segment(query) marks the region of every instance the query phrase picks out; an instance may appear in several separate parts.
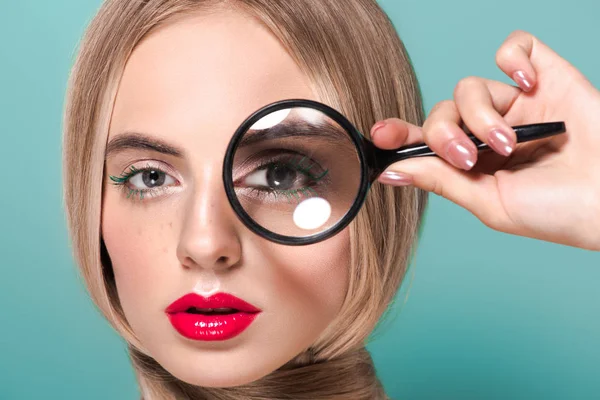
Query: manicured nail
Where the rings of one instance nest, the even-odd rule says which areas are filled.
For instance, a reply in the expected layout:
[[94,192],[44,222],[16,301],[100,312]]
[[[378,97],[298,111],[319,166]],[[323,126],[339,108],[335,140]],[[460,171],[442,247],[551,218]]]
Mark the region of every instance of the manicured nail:
[[378,181],[382,183],[397,186],[404,186],[413,184],[413,179],[411,175],[405,173],[392,171],[385,171],[378,177]]
[[449,143],[447,147],[446,154],[449,160],[455,167],[467,170],[471,169],[475,165],[476,155],[476,151],[473,144],[469,144],[463,140],[459,139],[455,139]]
[[533,86],[531,81],[526,75],[524,71],[520,70],[517,70],[513,75],[513,79],[519,86],[522,90],[527,92],[531,90]]
[[509,156],[514,149],[515,145],[512,139],[505,133],[498,129],[494,129],[490,134],[488,140],[491,147],[499,153],[505,156]]
[[378,131],[388,124],[387,123],[384,119],[384,121],[380,121],[375,124],[372,128],[371,133],[371,140],[373,140]]

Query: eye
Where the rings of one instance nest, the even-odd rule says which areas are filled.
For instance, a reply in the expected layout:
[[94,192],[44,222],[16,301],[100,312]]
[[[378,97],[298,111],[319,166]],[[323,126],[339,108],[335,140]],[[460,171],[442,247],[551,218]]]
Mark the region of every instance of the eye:
[[270,149],[255,154],[241,162],[238,168],[242,177],[235,181],[236,193],[245,199],[257,202],[277,202],[283,200],[291,201],[322,194],[326,191],[330,183],[329,170],[324,168],[317,160],[296,151],[285,149]]
[[133,188],[138,190],[151,189],[163,186],[164,184],[170,185],[175,183],[175,179],[161,170],[156,168],[146,168],[131,176],[128,181]]
[[295,184],[297,184],[301,187],[310,182],[310,177],[306,174],[289,165],[272,163],[246,176],[243,182],[245,185],[263,188],[267,188],[273,190],[288,190],[293,189]]

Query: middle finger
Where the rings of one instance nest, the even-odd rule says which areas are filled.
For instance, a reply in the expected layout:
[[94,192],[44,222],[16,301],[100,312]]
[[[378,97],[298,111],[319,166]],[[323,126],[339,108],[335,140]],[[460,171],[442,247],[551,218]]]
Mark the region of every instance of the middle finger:
[[446,100],[436,104],[430,113],[423,126],[423,135],[425,142],[435,153],[443,158],[455,167],[466,170],[470,170],[475,164],[477,159],[477,148],[460,127],[461,117],[454,101]]
[[516,142],[516,133],[500,114],[506,113],[520,92],[520,89],[500,82],[474,77],[469,77],[460,81],[454,92],[454,96],[457,108],[464,123],[476,137],[487,144],[498,153],[504,156],[509,156],[515,148]]

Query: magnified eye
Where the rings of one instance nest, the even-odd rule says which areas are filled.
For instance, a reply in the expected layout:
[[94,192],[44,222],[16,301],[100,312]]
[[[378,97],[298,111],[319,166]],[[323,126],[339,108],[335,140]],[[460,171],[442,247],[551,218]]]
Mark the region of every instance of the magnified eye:
[[306,105],[275,108],[268,112],[262,109],[261,119],[251,125],[248,119],[236,132],[225,158],[223,176],[227,195],[236,213],[250,229],[264,237],[273,234],[281,237],[268,236],[275,241],[286,244],[303,244],[301,240],[290,240],[309,237],[348,223],[343,217],[352,218],[353,206],[359,207],[363,199],[358,197],[368,187],[358,142],[358,137],[351,123],[323,104],[300,101]]
[[130,177],[128,182],[136,189],[149,189],[171,184],[175,183],[174,178],[164,172],[157,169],[145,169]]
[[238,187],[251,189],[245,192],[247,196],[258,198],[264,196],[271,196],[275,198],[282,193],[289,200],[293,198],[310,197],[317,194],[317,189],[321,190],[329,184],[329,170],[324,168],[315,160],[303,154],[280,149],[272,149],[254,156],[258,165],[249,173],[238,181]]
[[277,164],[273,163],[246,176],[243,182],[245,185],[263,188],[267,188],[273,190],[287,190],[294,189],[294,184],[298,183],[301,187],[306,185],[310,180],[309,176],[296,170],[293,166],[282,164]]

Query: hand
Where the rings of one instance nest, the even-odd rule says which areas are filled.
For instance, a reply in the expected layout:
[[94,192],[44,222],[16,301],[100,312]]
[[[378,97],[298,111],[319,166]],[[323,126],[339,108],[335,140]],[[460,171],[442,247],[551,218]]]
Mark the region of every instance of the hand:
[[[478,77],[469,77],[460,81],[454,91],[454,99],[440,102],[432,110],[422,128],[397,119],[389,119],[375,124],[371,133],[374,144],[381,148],[390,149],[423,141],[441,157],[424,157],[405,160],[392,165],[378,178],[381,183],[400,185],[411,184],[444,197],[470,211],[486,225],[499,231],[592,250],[600,250],[600,92],[573,66],[528,32],[516,31],[508,37],[496,54],[497,65],[517,83],[518,87]],[[515,145],[516,136],[511,126],[533,123],[565,121],[567,132],[548,138]],[[462,124],[479,139],[487,143],[495,151],[479,152],[461,128]]]

